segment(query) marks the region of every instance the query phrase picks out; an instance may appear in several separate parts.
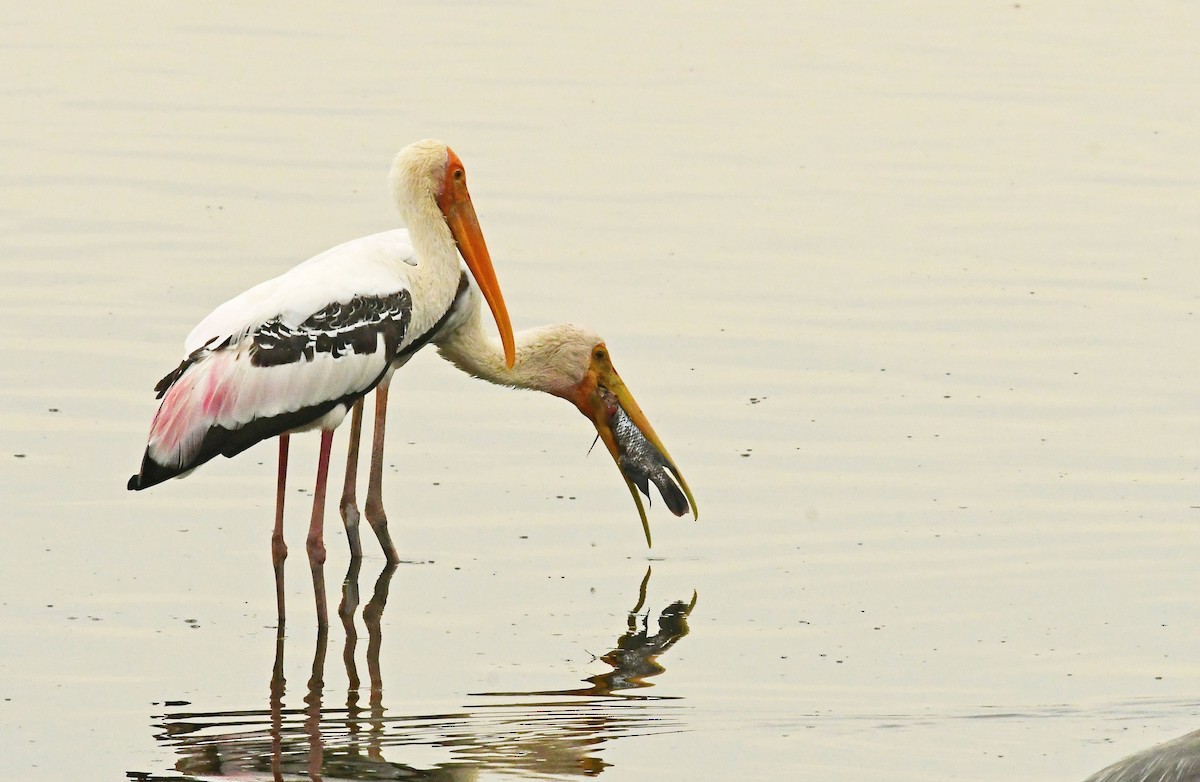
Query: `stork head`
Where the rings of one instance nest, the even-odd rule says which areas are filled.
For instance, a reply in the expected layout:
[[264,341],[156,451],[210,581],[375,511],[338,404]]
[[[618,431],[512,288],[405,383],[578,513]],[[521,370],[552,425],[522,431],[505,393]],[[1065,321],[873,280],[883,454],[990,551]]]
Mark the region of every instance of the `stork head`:
[[530,386],[538,387],[569,400],[592,423],[618,467],[636,504],[648,545],[652,543],[648,519],[639,491],[649,499],[649,483],[654,482],[668,508],[676,515],[682,515],[690,510],[694,518],[699,518],[696,504],[690,489],[660,439],[614,367],[608,347],[598,335],[575,326],[563,325],[551,329],[554,339],[546,339],[536,352],[540,358],[528,363],[538,366],[544,377],[527,377]]
[[507,366],[511,368],[515,360],[515,348],[511,323],[486,244],[466,184],[465,168],[456,154],[444,142],[428,139],[406,146],[395,158],[389,178],[400,212],[411,233],[444,221],[458,250],[479,287],[495,319],[500,335]]

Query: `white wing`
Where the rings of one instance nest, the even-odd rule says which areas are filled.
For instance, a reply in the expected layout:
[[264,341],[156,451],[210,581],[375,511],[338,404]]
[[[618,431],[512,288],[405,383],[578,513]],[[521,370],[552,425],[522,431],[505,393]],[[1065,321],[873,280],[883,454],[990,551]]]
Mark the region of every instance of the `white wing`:
[[[348,407],[382,380],[400,349],[423,335],[410,333],[415,308],[411,289],[416,269],[406,230],[395,230],[347,242],[249,290],[212,311],[188,336],[184,361],[155,388],[163,399],[153,422],[141,470],[130,482],[130,488],[144,488],[190,470],[219,454],[231,457],[262,439],[315,424],[335,425]],[[447,310],[452,302],[420,302],[425,308]]]
[[281,275],[258,284],[216,308],[195,327],[184,342],[184,357],[205,346],[231,338],[236,341],[255,328],[276,318],[290,326],[297,326],[317,312],[334,303],[346,303],[357,297],[388,294],[411,289],[411,277],[416,261],[407,230],[397,229],[356,239],[334,247],[298,265]]

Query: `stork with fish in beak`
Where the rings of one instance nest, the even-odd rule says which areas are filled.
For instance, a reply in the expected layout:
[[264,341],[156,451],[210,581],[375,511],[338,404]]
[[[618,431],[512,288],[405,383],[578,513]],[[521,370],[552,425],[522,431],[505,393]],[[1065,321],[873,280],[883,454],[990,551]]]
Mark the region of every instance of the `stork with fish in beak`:
[[471,281],[455,304],[455,313],[433,339],[440,354],[466,373],[495,384],[544,392],[570,401],[592,423],[618,467],[635,502],[648,546],[653,545],[647,514],[638,490],[649,498],[649,483],[655,483],[670,511],[679,517],[689,511],[698,519],[697,505],[686,481],[615,368],[604,340],[591,330],[568,323],[540,326],[515,333],[515,359],[510,370],[506,364],[502,344],[488,334],[483,316],[484,299],[477,285]]

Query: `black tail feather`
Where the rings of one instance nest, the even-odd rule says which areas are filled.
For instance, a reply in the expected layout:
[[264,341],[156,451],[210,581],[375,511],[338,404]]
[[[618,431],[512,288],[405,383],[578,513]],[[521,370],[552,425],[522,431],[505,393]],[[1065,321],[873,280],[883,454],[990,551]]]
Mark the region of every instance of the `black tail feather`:
[[362,394],[352,394],[342,399],[326,402],[299,410],[265,418],[255,419],[236,430],[215,426],[207,431],[194,458],[185,465],[177,466],[166,466],[154,461],[147,449],[138,474],[131,476],[127,484],[127,489],[137,491],[145,489],[190,471],[219,455],[230,457],[237,455],[261,441],[310,424],[328,413],[341,403],[348,409]]
[[139,491],[170,479],[184,471],[167,467],[154,462],[148,452],[144,456],[139,473],[132,475],[127,484],[127,489],[133,491]]

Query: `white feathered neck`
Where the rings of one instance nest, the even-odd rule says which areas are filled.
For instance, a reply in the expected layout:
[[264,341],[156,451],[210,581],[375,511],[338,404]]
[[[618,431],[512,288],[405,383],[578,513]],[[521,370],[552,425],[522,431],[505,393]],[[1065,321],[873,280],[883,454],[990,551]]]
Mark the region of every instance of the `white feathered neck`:
[[481,296],[472,285],[471,299],[466,318],[461,325],[435,340],[440,354],[464,372],[498,385],[541,391],[570,399],[570,393],[583,379],[589,365],[592,348],[604,341],[599,335],[588,329],[568,323],[553,324],[523,330],[515,334],[516,360],[511,370],[506,367],[500,342],[487,332],[481,313]]

